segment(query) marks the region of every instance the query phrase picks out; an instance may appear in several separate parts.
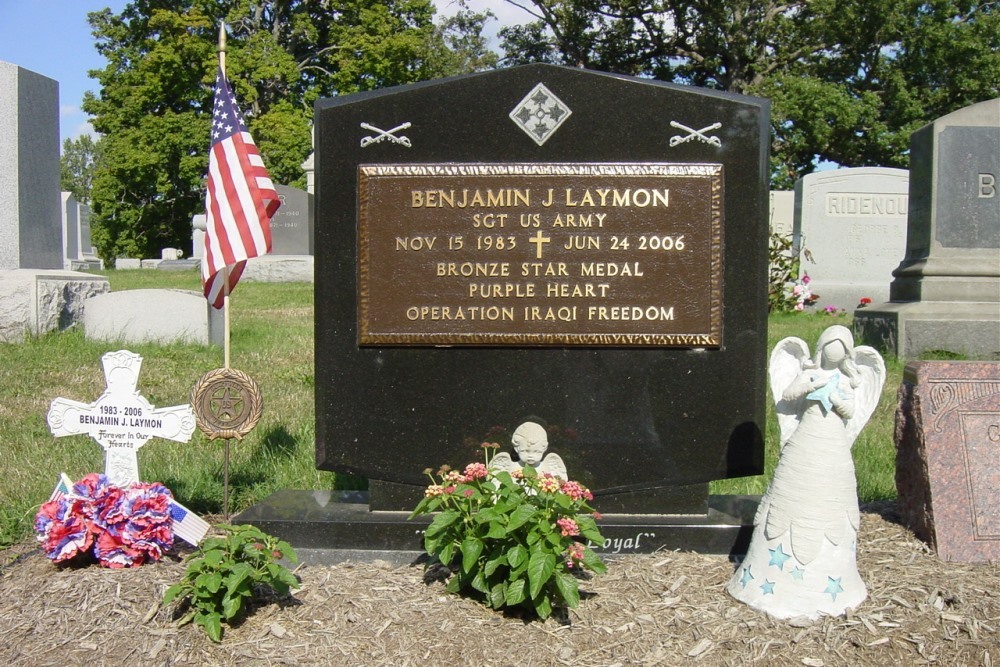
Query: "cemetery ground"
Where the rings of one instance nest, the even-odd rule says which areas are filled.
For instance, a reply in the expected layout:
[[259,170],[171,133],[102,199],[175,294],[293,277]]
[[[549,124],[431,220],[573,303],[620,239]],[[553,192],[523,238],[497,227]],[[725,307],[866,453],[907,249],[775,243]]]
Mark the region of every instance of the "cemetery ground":
[[[899,664],[1000,665],[1000,565],[945,564],[898,522],[893,501],[893,413],[903,365],[890,360],[884,399],[854,448],[863,514],[859,542],[859,564],[870,598],[850,616],[805,625],[777,622],[729,598],[723,589],[734,568],[726,557],[672,551],[613,559],[608,573],[583,582],[581,607],[543,623],[495,613],[472,601],[446,594],[441,583],[424,584],[422,567],[366,563],[298,567],[301,586],[289,599],[264,599],[250,617],[225,632],[222,644],[212,644],[197,627],[175,627],[170,609],[159,609],[160,595],[183,573],[183,547],[160,563],[125,571],[52,565],[36,548],[29,530],[39,503],[48,497],[61,470],[73,478],[103,469],[103,451],[87,436],[53,439],[44,418],[55,396],[91,402],[105,390],[100,355],[118,348],[85,340],[78,331],[36,337],[21,345],[0,345],[0,514],[0,657],[13,665],[80,664],[218,665],[255,664],[348,665],[676,665],[895,665]],[[233,298],[232,365],[257,379],[265,396],[264,415],[253,433],[232,447],[231,502],[234,513],[282,488],[354,489],[362,481],[314,469],[312,284],[242,283]],[[189,507],[221,522],[222,446],[197,433],[189,444],[152,440],[139,453],[141,478],[163,482]],[[184,402],[198,377],[222,364],[221,349],[186,345],[122,345],[144,356],[138,389],[156,407]],[[198,289],[197,272],[109,271],[112,289],[163,287]],[[822,313],[771,317],[768,349],[781,337],[794,334],[811,343],[834,319]],[[712,493],[763,493],[766,476],[712,483]],[[776,463],[776,427],[768,413],[767,473]]]

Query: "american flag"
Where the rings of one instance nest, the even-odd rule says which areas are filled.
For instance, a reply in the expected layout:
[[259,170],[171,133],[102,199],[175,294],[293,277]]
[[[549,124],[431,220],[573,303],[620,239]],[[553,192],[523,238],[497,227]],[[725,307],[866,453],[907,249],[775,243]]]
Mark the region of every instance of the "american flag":
[[205,250],[202,260],[202,278],[205,296],[216,309],[224,304],[226,269],[228,265],[229,292],[233,289],[241,276],[247,259],[265,254],[271,250],[270,220],[281,203],[256,146],[248,131],[225,76],[220,67],[216,80],[207,185]]
[[172,528],[174,535],[184,540],[193,546],[197,546],[209,531],[210,525],[199,516],[173,499],[170,504],[169,512],[173,520]]

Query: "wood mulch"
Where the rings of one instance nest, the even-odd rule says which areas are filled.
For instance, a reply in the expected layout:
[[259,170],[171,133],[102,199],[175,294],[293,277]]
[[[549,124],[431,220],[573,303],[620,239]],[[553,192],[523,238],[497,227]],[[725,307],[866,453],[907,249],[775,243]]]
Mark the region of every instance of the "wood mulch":
[[366,563],[299,567],[301,586],[289,599],[265,601],[239,626],[226,629],[222,643],[214,645],[196,626],[175,627],[171,610],[158,607],[161,594],[184,572],[179,558],[127,571],[91,567],[61,568],[52,564],[30,543],[0,553],[0,662],[6,665],[342,665],[347,667],[452,665],[493,666],[758,665],[950,665],[1000,667],[1000,564],[967,565],[942,562],[895,520],[892,504],[864,507],[859,545],[860,568],[869,588],[869,599],[850,616],[797,625],[776,621],[729,598],[723,589],[734,568],[726,558],[679,552],[624,557],[611,562],[608,573],[582,583],[585,599],[562,620],[530,621],[497,613],[469,600],[448,595],[440,583],[424,584],[422,567]]

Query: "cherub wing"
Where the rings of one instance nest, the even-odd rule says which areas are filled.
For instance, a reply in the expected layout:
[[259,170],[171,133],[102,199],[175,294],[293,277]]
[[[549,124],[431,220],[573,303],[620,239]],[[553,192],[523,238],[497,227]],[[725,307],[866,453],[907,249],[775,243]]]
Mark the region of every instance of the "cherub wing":
[[489,469],[495,471],[504,471],[511,473],[521,468],[521,466],[513,461],[508,452],[502,452],[495,455],[491,460],[489,465]]
[[543,459],[536,468],[539,473],[547,473],[560,478],[564,481],[568,480],[567,470],[565,464],[559,455],[554,453],[549,453]]
[[855,400],[853,417],[847,422],[846,426],[848,441],[852,444],[873,413],[880,399],[886,376],[884,361],[876,350],[868,346],[856,346],[855,351],[855,362],[861,377],[861,382],[855,389]]
[[780,435],[780,442],[782,446],[791,436],[798,424],[802,410],[802,399],[787,401],[782,397],[785,390],[802,371],[804,362],[809,358],[809,347],[802,339],[795,337],[787,337],[777,343],[771,354],[768,369],[771,391],[775,406]]

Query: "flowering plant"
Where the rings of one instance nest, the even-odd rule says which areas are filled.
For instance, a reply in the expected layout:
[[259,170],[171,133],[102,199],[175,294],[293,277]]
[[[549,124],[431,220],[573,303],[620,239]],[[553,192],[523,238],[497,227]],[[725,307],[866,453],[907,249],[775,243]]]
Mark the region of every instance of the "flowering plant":
[[872,303],[872,299],[868,297],[861,297],[858,304],[857,308],[864,308],[868,306]]
[[810,287],[811,279],[807,273],[803,273],[798,282],[792,287],[791,296],[795,303],[794,310],[801,311],[807,306],[814,305],[819,298],[819,294],[813,294]]
[[37,514],[35,524],[36,536],[47,556],[55,562],[61,563],[91,554],[105,567],[115,568],[134,567],[149,561],[157,561],[173,544],[172,519],[170,514],[171,492],[160,483],[133,483],[124,488],[111,484],[105,475],[92,473],[73,485],[69,492],[43,504]]
[[597,573],[606,572],[606,566],[584,541],[602,545],[603,539],[594,521],[600,516],[587,504],[594,496],[581,484],[538,472],[530,466],[511,472],[489,469],[491,454],[499,445],[484,443],[485,463],[470,463],[462,473],[443,465],[435,477],[428,468],[425,472],[432,482],[410,517],[437,512],[425,533],[424,546],[434,561],[450,567],[453,572],[446,588],[453,593],[463,592],[495,609],[521,607],[547,619],[556,608],[577,606],[579,602],[578,582],[573,573],[588,570]]

